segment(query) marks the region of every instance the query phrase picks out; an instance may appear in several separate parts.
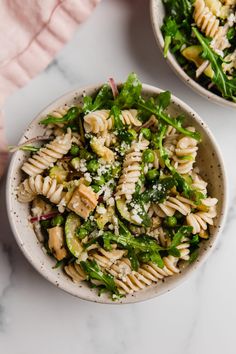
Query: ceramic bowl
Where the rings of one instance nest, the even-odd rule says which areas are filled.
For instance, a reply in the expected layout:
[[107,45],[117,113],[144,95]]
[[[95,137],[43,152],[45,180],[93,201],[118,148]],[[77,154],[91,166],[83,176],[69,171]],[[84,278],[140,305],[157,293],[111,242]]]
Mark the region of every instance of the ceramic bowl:
[[[207,99],[221,105],[232,107],[236,108],[236,103],[232,102],[221,97],[209,91],[199,84],[189,76],[185,72],[179,64],[176,59],[174,55],[169,51],[166,60],[170,66],[180,78],[183,81],[189,86],[196,92]],[[157,43],[163,53],[164,41],[161,29],[165,15],[165,10],[163,5],[162,0],[150,0],[150,4],[151,20],[154,33]]]
[[[102,303],[131,303],[149,299],[168,292],[189,277],[203,262],[209,254],[214,246],[222,228],[226,211],[226,182],[223,161],[217,144],[212,134],[207,126],[191,108],[173,95],[169,109],[170,113],[174,115],[184,114],[186,117],[186,125],[193,125],[201,133],[202,141],[199,147],[197,164],[199,165],[202,176],[208,183],[209,195],[216,197],[219,201],[218,206],[218,215],[215,221],[215,225],[210,229],[211,235],[210,239],[203,242],[200,250],[199,257],[194,263],[183,269],[180,274],[168,278],[135,294],[126,297],[117,302],[113,302],[108,295],[104,294],[99,298],[95,289],[91,289],[86,283],[75,284],[66,276],[62,270],[51,268],[55,265],[55,261],[43,252],[42,248],[28,220],[29,216],[29,205],[25,204],[19,203],[17,199],[17,187],[21,181],[23,176],[20,168],[27,157],[26,153],[22,151],[17,151],[12,158],[8,174],[8,180],[6,192],[7,196],[7,201],[8,215],[15,238],[20,248],[27,259],[39,273],[56,286],[79,298]],[[100,86],[96,85],[85,89],[79,89],[66,94],[44,109],[32,122],[24,133],[19,143],[22,143],[38,135],[42,135],[44,129],[37,123],[47,114],[57,108],[65,104],[77,104],[81,103],[84,91],[88,95],[92,95],[98,90]],[[157,88],[143,84],[143,93],[146,97],[158,94],[162,91]]]

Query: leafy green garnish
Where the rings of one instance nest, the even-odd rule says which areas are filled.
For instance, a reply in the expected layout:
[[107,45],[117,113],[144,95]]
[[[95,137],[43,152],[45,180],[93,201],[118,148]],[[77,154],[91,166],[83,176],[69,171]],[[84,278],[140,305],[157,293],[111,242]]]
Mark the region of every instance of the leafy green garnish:
[[176,184],[176,182],[174,178],[170,177],[166,177],[158,181],[149,188],[146,189],[140,196],[141,199],[146,203],[151,201],[156,203],[160,203],[164,201],[166,198],[168,191],[172,189]]
[[88,260],[84,261],[81,261],[80,264],[82,268],[87,275],[89,280],[97,280],[101,282],[106,290],[112,293],[112,297],[113,299],[117,299],[121,297],[121,296],[115,284],[113,276],[107,273],[103,272],[95,260]]
[[155,239],[149,236],[145,235],[140,236],[136,237],[133,236],[125,225],[119,220],[119,235],[116,235],[110,232],[105,232],[102,236],[105,246],[105,244],[110,246],[111,243],[116,243],[120,245],[129,250],[133,250],[136,254],[141,253],[159,253],[160,250],[163,250],[163,247],[162,247],[157,243]]
[[20,147],[14,146],[10,146],[8,147],[10,152],[13,151],[19,150],[26,151],[36,152],[41,148],[37,147],[28,145],[24,145]]
[[153,114],[164,123],[172,126],[179,132],[183,134],[199,141],[201,137],[199,133],[197,132],[193,132],[186,129],[182,126],[182,118],[181,120],[176,118],[174,119],[164,112],[164,111],[168,106],[170,103],[170,93],[171,92],[167,91],[166,92],[162,92],[158,97],[160,97],[155,100],[153,98],[146,101],[144,99],[140,98],[138,105],[139,109],[149,112],[151,114]]
[[181,226],[175,234],[171,242],[170,249],[175,248],[179,245],[180,245],[183,238],[185,237],[189,237],[191,235],[193,228],[190,226]]
[[141,95],[142,87],[142,85],[140,81],[135,73],[130,73],[126,81],[123,85],[121,90],[118,96],[115,101],[115,105],[121,108],[122,109],[127,109],[132,108],[135,106]]
[[179,23],[183,20],[190,18],[192,14],[192,5],[193,1],[191,0],[162,0],[165,6],[167,14],[171,16],[176,19]]
[[161,29],[164,35],[164,57],[167,57],[168,51],[171,44],[175,45],[171,52],[175,52],[175,51],[180,49],[184,44],[188,43],[188,41],[186,37],[179,29],[180,26],[176,23],[176,20],[170,17],[166,17],[164,21],[164,23]]
[[119,133],[119,131],[123,131],[124,126],[122,121],[121,118],[121,111],[119,107],[115,105],[111,107],[110,115],[114,120],[114,127]]
[[198,258],[199,254],[199,250],[197,247],[190,255],[189,261],[190,265],[192,263]]
[[136,254],[134,249],[133,248],[129,248],[131,249],[128,249],[128,253],[127,256],[129,259],[131,264],[131,268],[136,271],[138,271],[138,269],[140,265],[140,264],[137,254]]
[[214,52],[212,48],[210,46],[210,41],[202,36],[202,34],[196,29],[198,28],[193,27],[193,32],[201,45],[203,49],[202,57],[210,61],[212,69],[214,72],[214,76],[212,79],[212,81],[222,93],[223,97],[232,99],[232,100],[236,101],[236,79],[229,79],[222,69],[222,58]]
[[94,99],[90,96],[85,96],[83,101],[84,101],[83,107],[82,109],[85,114],[105,107],[109,108],[111,103],[110,103],[113,99],[112,92],[110,86],[107,84],[106,84],[102,86],[102,87],[99,91]]
[[150,251],[152,252],[145,253],[141,253],[139,256],[140,261],[143,263],[153,262],[154,263],[160,268],[162,269],[164,267],[164,263],[159,253],[160,252],[155,251],[155,252]]
[[80,109],[77,107],[71,107],[68,111],[63,117],[59,118],[55,117],[51,115],[47,115],[47,118],[44,119],[40,121],[40,124],[44,124],[45,125],[49,124],[64,123],[68,123],[76,119],[78,116],[80,112]]

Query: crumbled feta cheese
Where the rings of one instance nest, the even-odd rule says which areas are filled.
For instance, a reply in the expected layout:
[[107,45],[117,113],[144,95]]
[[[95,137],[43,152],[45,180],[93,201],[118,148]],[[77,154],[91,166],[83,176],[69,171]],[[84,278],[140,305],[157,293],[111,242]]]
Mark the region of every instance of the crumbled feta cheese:
[[141,224],[142,223],[142,219],[141,218],[138,214],[133,214],[135,215],[131,215],[131,219],[137,223],[137,224]]
[[79,170],[82,172],[86,172],[87,171],[86,160],[85,159],[81,159],[79,162]]
[[90,173],[86,172],[85,174],[84,172],[84,177],[87,182],[91,183],[92,181],[92,179]]
[[114,206],[115,204],[115,199],[112,197],[110,197],[106,202],[108,206]]
[[111,196],[112,194],[112,192],[111,188],[107,187],[104,193],[104,197],[103,197],[106,202]]
[[236,21],[236,12],[235,14],[231,13],[227,19],[229,26],[232,27]]
[[106,214],[106,210],[104,206],[101,204],[99,205],[98,205],[96,209],[97,213],[102,215]]

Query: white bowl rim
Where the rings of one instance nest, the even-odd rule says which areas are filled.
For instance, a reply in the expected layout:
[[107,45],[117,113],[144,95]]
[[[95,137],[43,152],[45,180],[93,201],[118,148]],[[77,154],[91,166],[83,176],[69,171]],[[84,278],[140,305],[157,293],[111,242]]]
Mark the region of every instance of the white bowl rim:
[[[174,103],[182,109],[187,111],[199,124],[201,124],[214,147],[221,169],[222,177],[224,188],[224,195],[222,199],[222,213],[220,216],[218,231],[214,234],[214,240],[212,244],[203,255],[200,256],[198,261],[193,263],[191,271],[177,278],[169,284],[169,288],[164,290],[161,289],[158,293],[152,293],[151,296],[146,296],[144,291],[142,299],[131,298],[127,301],[125,300],[121,302],[108,299],[97,296],[97,300],[95,301],[85,296],[78,295],[77,292],[70,289],[71,280],[68,277],[68,281],[65,286],[57,285],[53,279],[52,272],[48,270],[47,276],[35,259],[33,258],[21,240],[21,236],[13,219],[10,211],[11,207],[11,201],[12,197],[11,192],[11,179],[13,178],[12,173],[17,157],[17,153],[14,153],[8,168],[6,188],[6,201],[8,218],[16,241],[23,254],[36,271],[40,274],[47,280],[58,288],[82,300],[104,304],[114,304],[116,305],[133,303],[146,301],[164,294],[174,289],[179,285],[183,283],[191,277],[192,273],[202,266],[213,250],[215,248],[225,224],[228,207],[228,181],[221,151],[220,150],[218,144],[208,126],[202,120],[198,114],[189,106],[175,95],[171,94],[171,103]],[[66,99],[67,97],[71,97],[80,92],[99,89],[104,83],[97,83],[99,84],[90,85],[85,87],[74,89],[62,95],[43,108],[28,125],[27,128],[36,121],[42,112],[48,109],[51,105],[55,104],[62,99]],[[150,91],[154,94],[158,94],[164,90],[148,84],[142,83],[142,87],[144,91]],[[24,134],[26,129],[19,140],[19,144],[23,143],[25,140]]]
[[[165,59],[166,59],[169,65],[177,75],[183,82],[189,86],[196,92],[202,96],[207,99],[215,102],[220,105],[236,108],[236,103],[235,103],[213,93],[202,86],[193,79],[188,75],[186,73],[178,63],[173,54],[169,50]],[[163,53],[164,43],[163,36],[156,17],[155,6],[157,0],[151,0],[150,1],[150,9],[152,26],[156,41],[162,53]],[[163,0],[158,0],[160,2]]]

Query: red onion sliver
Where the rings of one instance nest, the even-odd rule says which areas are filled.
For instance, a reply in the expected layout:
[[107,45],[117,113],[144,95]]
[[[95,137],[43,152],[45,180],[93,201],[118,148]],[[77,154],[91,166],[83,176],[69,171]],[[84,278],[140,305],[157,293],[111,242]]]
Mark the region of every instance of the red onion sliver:
[[117,86],[113,78],[109,78],[108,82],[111,88],[113,95],[113,96],[115,99],[118,95],[119,94]]
[[50,219],[59,214],[59,212],[50,212],[52,213],[45,214],[43,215],[30,218],[30,222],[32,223],[41,221]]

